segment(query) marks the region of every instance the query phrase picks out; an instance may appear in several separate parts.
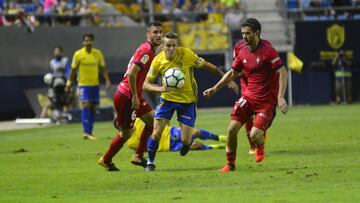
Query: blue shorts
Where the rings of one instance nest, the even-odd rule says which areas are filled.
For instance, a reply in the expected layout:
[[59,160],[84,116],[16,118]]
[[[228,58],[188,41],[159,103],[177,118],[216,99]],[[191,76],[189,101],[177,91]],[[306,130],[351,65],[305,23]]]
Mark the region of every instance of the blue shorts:
[[193,127],[194,127],[196,116],[196,104],[195,102],[191,103],[180,103],[176,102],[168,101],[162,98],[160,98],[160,103],[157,105],[155,114],[155,118],[162,118],[166,119],[171,120],[172,117],[175,110],[177,111],[177,113],[178,121],[188,126]]
[[[170,151],[179,151],[183,144],[182,145],[181,136],[181,129],[175,126],[172,126],[170,130]],[[193,142],[194,138],[192,135],[192,139],[191,143]]]
[[79,99],[82,101],[88,101],[92,104],[98,105],[99,103],[99,97],[100,99],[99,92],[99,86],[80,86],[78,87],[79,95]]

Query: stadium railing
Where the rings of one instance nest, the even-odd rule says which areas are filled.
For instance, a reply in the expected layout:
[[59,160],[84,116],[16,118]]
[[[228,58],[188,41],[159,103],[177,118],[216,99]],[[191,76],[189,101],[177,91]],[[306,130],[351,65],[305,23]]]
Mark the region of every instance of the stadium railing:
[[305,21],[310,20],[308,21],[327,20],[360,20],[360,6],[348,6],[344,7],[334,7],[312,8],[294,8],[288,9],[290,8],[283,7],[283,14],[285,18],[286,16],[289,20],[296,21],[300,21],[304,20]]

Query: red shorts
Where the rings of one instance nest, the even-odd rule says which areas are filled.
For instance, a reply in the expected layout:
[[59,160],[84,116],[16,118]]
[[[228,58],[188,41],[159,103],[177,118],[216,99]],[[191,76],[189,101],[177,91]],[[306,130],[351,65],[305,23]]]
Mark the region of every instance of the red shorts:
[[116,119],[117,125],[123,129],[128,129],[133,127],[136,117],[139,117],[152,111],[152,109],[150,105],[141,97],[139,98],[140,102],[139,108],[135,111],[134,112],[131,108],[132,104],[132,100],[127,97],[118,91],[116,91],[114,95],[114,106],[116,110],[117,114],[117,118]]
[[231,116],[231,120],[235,120],[241,122],[239,123],[245,124],[247,120],[249,120],[253,114],[255,117],[253,123],[253,127],[255,127],[263,130],[264,131],[270,127],[274,118],[275,118],[276,112],[275,114],[276,107],[264,108],[255,107],[243,97],[241,97],[235,104],[232,111]]

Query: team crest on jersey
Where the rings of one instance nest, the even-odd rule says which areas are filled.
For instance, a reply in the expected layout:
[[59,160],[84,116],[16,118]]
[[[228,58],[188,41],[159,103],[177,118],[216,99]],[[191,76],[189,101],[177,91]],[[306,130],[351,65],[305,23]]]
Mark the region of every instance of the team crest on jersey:
[[195,62],[196,65],[200,65],[204,59],[200,57],[199,57]]
[[144,55],[141,59],[140,61],[144,64],[146,64],[147,63],[149,59],[149,55]]
[[246,64],[247,62],[247,60],[245,58],[243,61],[243,64]]
[[258,56],[256,59],[256,63],[259,64],[260,60],[260,58]]

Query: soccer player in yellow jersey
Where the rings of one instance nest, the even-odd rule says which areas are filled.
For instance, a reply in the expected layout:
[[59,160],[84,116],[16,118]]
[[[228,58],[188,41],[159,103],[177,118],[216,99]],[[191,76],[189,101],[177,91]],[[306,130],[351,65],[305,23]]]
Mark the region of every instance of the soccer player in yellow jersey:
[[71,86],[75,76],[77,67],[79,69],[78,74],[78,87],[81,109],[81,115],[83,130],[83,135],[84,139],[96,140],[92,133],[93,126],[95,119],[95,115],[96,107],[99,103],[99,72],[101,72],[105,80],[106,88],[110,88],[111,84],[107,71],[105,69],[105,63],[104,58],[101,51],[92,47],[95,39],[94,34],[88,33],[84,34],[82,38],[84,47],[76,51],[74,54],[70,72],[65,91],[68,92]]
[[[197,56],[194,52],[187,48],[182,47],[178,47],[178,38],[176,33],[168,32],[164,37],[164,50],[155,57],[143,85],[143,89],[150,92],[161,93],[160,103],[158,105],[156,109],[154,124],[154,129],[151,137],[149,138],[147,147],[148,155],[148,161],[145,171],[155,171],[155,158],[162,132],[176,110],[182,133],[181,139],[183,144],[180,150],[180,155],[185,156],[189,150],[191,144],[196,115],[197,89],[197,85],[194,77],[193,68],[201,68],[221,77],[225,75],[212,64]],[[178,68],[185,74],[185,84],[180,88],[169,88],[164,83],[161,87],[155,83],[156,78],[163,75],[170,68]],[[238,86],[232,81],[227,84],[238,94]]]

